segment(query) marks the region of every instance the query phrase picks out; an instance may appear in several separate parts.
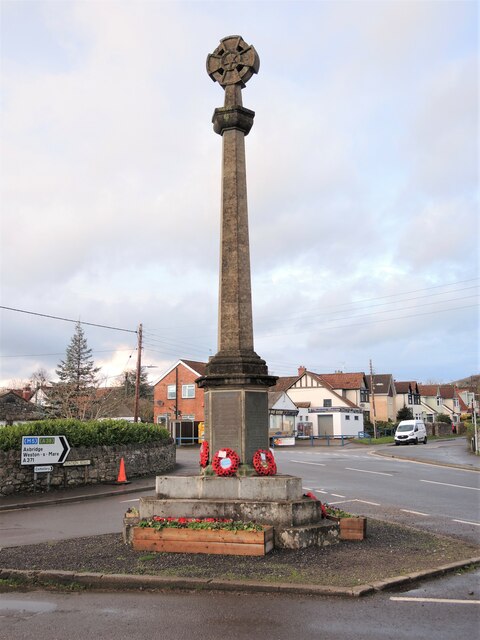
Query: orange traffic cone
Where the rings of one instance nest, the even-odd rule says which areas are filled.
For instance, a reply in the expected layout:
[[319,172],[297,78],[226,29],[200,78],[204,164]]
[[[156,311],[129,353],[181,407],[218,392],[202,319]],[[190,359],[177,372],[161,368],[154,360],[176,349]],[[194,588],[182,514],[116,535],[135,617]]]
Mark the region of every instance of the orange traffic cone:
[[116,484],[125,484],[129,483],[127,480],[126,476],[124,458],[122,457],[120,461],[119,471]]

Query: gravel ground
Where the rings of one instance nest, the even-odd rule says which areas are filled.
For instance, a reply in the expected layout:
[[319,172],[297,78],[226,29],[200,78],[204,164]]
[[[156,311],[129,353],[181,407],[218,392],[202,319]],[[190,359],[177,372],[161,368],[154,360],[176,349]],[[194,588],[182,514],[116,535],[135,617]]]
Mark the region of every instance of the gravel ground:
[[130,574],[146,574],[167,576],[259,580],[269,582],[289,582],[349,587],[416,571],[433,568],[446,563],[463,560],[480,555],[479,547],[454,539],[437,536],[409,528],[369,519],[367,538],[360,542],[343,542],[323,548],[311,548],[300,550],[274,550],[265,557],[246,557],[213,555],[136,552],[124,544],[119,533],[33,545],[0,549],[0,567],[7,569],[38,569]]

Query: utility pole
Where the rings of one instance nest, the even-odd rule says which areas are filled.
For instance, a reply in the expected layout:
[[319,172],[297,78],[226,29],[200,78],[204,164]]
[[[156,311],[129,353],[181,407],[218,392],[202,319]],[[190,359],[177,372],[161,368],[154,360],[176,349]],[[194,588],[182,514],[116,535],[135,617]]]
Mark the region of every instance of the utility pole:
[[373,415],[373,420],[374,436],[375,440],[377,438],[376,421],[375,398],[374,384],[373,375],[373,367],[371,358],[369,362],[370,368],[370,381],[371,395]]
[[136,373],[135,390],[134,417],[134,423],[138,422],[139,410],[140,385],[141,367],[142,340],[143,326],[140,322],[138,329],[137,361]]
[[475,400],[475,393],[472,400],[472,414],[474,430],[474,449],[476,454],[478,454],[479,450],[478,432],[477,429],[476,411]]

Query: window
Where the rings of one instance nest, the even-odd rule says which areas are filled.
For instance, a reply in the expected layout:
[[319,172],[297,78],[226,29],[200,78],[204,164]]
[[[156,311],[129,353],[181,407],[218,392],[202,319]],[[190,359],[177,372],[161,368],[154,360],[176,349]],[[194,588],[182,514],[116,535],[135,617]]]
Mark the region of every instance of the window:
[[408,404],[411,405],[413,404],[413,396],[412,394],[408,394]]
[[441,396],[437,396],[436,401],[437,406],[440,406],[442,403],[442,398]]
[[454,400],[454,406],[457,407],[459,406],[459,401],[457,397],[455,397]]
[[345,420],[350,420],[350,415],[346,415],[345,418]]
[[182,398],[194,398],[195,396],[195,385],[193,384],[185,384],[187,385],[182,385]]
[[161,414],[157,416],[157,424],[161,425],[163,427],[167,428],[168,426],[168,414]]
[[415,405],[420,405],[420,395],[416,394],[414,394],[413,400]]
[[367,389],[361,389],[360,392],[360,402],[368,402],[369,400],[369,394]]
[[172,384],[167,386],[167,398],[170,399],[175,399],[176,397],[176,385],[174,384]]
[[324,399],[323,402],[323,407],[327,408],[332,407],[332,400],[330,399]]
[[354,418],[354,420],[358,421],[359,420],[359,416],[355,415]]

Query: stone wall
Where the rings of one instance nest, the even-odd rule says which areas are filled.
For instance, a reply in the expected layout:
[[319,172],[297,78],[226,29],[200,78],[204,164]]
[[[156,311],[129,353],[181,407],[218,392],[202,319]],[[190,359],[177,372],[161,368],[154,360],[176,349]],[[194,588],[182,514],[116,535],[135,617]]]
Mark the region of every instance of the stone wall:
[[20,451],[0,451],[0,496],[37,491],[46,491],[49,483],[50,488],[64,488],[82,485],[113,482],[117,480],[121,458],[124,459],[127,479],[150,475],[162,474],[173,469],[176,461],[176,451],[174,442],[167,443],[154,443],[72,448],[66,462],[90,460],[89,465],[72,466],[54,465],[51,473],[38,473],[35,486],[33,465],[20,465]]

